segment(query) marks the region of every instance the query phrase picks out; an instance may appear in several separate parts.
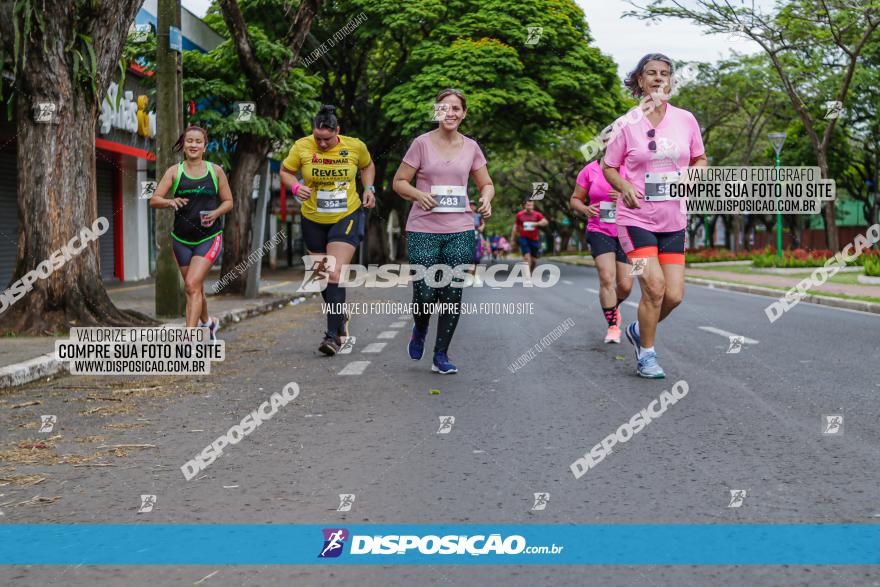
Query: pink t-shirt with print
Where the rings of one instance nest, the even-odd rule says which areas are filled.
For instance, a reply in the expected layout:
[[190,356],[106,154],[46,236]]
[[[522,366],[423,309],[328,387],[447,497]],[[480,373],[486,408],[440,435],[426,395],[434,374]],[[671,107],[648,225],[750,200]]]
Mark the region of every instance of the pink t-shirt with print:
[[[608,195],[612,188],[605,178],[598,159],[585,166],[578,175],[576,183],[587,191],[588,199],[587,205],[599,205],[603,202],[617,202]],[[600,233],[617,238],[616,222],[602,222],[599,216],[588,218],[587,231]],[[620,167],[619,172],[626,180],[626,172],[625,167]]]
[[[463,145],[457,157],[449,161],[443,159],[431,142],[429,132],[415,138],[402,161],[416,169],[416,189],[430,194],[432,185],[467,186],[470,173],[486,166],[487,162],[477,142],[463,135]],[[474,230],[473,211],[469,203],[465,212],[433,212],[423,210],[417,203],[413,203],[408,217],[406,231],[433,233],[451,233]]]
[[[667,104],[665,116],[657,126],[653,127],[645,116],[636,123],[625,123],[616,138],[607,146],[604,161],[609,167],[625,166],[628,171],[628,179],[643,196],[645,191],[645,177],[647,173],[683,171],[689,165],[691,160],[705,154],[699,124],[691,112]],[[617,226],[637,226],[653,232],[674,232],[686,227],[686,215],[681,199],[649,202],[639,198],[640,208],[627,208],[621,200],[617,208]],[[651,151],[648,144],[653,140],[656,144],[656,151]],[[655,128],[654,137],[648,137],[648,132]],[[632,111],[622,118],[631,117]]]

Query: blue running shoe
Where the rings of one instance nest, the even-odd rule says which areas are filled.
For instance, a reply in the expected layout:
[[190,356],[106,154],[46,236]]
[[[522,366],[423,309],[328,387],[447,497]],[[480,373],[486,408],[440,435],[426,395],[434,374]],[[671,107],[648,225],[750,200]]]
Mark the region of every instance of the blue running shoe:
[[656,352],[648,351],[642,358],[638,360],[637,372],[639,376],[652,379],[661,379],[665,378],[665,373],[657,362]]
[[638,362],[639,358],[640,337],[635,328],[636,323],[634,322],[626,326],[625,333],[628,340],[634,347],[635,357]]
[[419,360],[422,358],[424,351],[424,344],[427,332],[423,333],[418,330],[417,326],[414,325],[412,329],[412,334],[408,346],[408,352],[411,359],[415,360]]
[[458,372],[456,366],[450,363],[445,352],[438,352],[434,354],[432,369],[432,372],[436,372],[442,374],[453,374]]

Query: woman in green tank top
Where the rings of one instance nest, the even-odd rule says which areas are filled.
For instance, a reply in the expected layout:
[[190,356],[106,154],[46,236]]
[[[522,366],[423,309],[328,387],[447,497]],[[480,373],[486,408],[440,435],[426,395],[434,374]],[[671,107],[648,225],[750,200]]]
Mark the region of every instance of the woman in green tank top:
[[233,210],[232,196],[228,180],[221,167],[203,159],[208,138],[205,130],[197,126],[189,126],[173,147],[176,152],[183,151],[184,161],[167,169],[149,202],[152,208],[173,208],[175,212],[174,228],[171,235],[173,251],[184,280],[187,300],[186,327],[209,327],[211,340],[216,340],[216,331],[219,326],[217,318],[208,316],[207,301],[204,292],[204,281],[220,252],[223,228],[222,216]]

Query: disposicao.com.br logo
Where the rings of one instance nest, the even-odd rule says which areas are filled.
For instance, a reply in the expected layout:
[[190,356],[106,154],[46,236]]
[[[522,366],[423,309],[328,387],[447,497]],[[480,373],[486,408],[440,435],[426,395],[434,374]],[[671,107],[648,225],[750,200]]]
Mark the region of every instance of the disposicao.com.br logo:
[[404,555],[408,554],[431,555],[468,555],[472,556],[491,555],[547,554],[560,554],[565,547],[557,544],[537,546],[528,546],[525,537],[514,534],[504,537],[497,533],[472,535],[394,535],[352,535],[344,528],[323,529],[323,545],[319,558],[339,557],[347,540],[350,544],[349,555]]

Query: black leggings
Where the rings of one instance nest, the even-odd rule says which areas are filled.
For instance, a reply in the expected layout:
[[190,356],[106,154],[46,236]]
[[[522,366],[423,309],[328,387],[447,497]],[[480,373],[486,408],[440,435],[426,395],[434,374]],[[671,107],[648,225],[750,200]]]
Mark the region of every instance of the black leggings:
[[[474,230],[454,233],[441,233],[407,232],[407,250],[410,263],[421,265],[427,268],[435,264],[444,264],[449,266],[448,272],[458,265],[472,264],[475,251],[475,237]],[[456,304],[445,308],[455,307],[456,311],[444,310],[440,312],[434,352],[447,352],[456,328],[460,314],[458,310],[462,297],[462,288],[450,285],[433,289],[422,280],[413,282],[413,299],[416,309],[414,319],[417,328],[424,333],[428,331],[430,315],[421,304],[439,303],[444,304]]]

